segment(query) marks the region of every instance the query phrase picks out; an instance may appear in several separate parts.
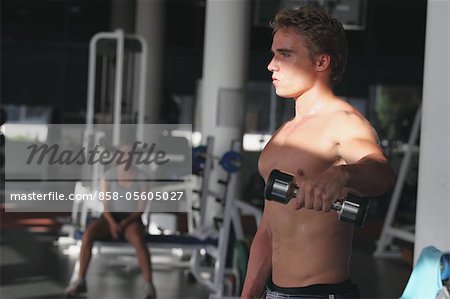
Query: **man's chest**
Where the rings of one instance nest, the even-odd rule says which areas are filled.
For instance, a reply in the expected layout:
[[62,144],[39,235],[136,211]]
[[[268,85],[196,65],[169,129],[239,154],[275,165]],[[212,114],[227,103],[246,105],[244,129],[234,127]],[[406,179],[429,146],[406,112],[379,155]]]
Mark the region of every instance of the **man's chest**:
[[333,130],[325,123],[318,123],[310,122],[300,126],[286,126],[282,128],[274,135],[261,154],[259,164],[259,169],[263,177],[267,178],[271,170],[275,168],[295,175],[304,176],[302,175],[311,176],[322,171],[331,166],[338,160],[338,143],[334,137]]

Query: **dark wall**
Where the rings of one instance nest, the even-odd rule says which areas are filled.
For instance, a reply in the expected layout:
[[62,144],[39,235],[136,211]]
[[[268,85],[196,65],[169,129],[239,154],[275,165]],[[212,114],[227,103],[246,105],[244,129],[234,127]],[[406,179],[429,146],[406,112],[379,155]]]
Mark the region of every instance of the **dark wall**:
[[347,32],[349,44],[349,59],[346,74],[341,84],[337,89],[338,93],[350,96],[368,96],[368,86],[375,84],[422,86],[425,37],[426,13],[426,0],[393,0],[368,0],[367,28],[363,32],[351,31]]
[[[107,0],[3,0],[1,5],[1,103],[17,103],[31,105],[53,105],[59,107],[64,112],[76,112],[85,109],[87,83],[88,41],[97,32],[110,30],[111,3]],[[377,84],[410,85],[422,86],[425,31],[426,0],[369,0],[366,31],[347,31],[350,49],[349,61],[346,74],[343,80],[336,90],[339,95],[367,97],[370,85]],[[202,75],[202,64],[205,10],[205,2],[201,0],[167,0],[166,25],[164,87],[172,93],[183,94],[194,94],[197,80]],[[258,81],[265,80],[270,81],[270,73],[265,69],[270,59],[271,30],[266,26],[252,26],[249,61],[249,79]]]
[[48,105],[57,107],[62,112],[74,112],[85,109],[87,88],[88,44],[90,39],[96,32],[109,30],[110,16],[110,6],[109,1],[67,0],[62,1],[44,0],[3,0],[1,8],[1,103],[10,103],[32,105]]
[[[421,86],[423,78],[423,65],[425,38],[426,8],[426,0],[368,0],[366,27],[364,31],[346,31],[349,47],[349,58],[346,72],[342,81],[336,88],[337,94],[355,97],[367,97],[370,84],[415,85]],[[269,52],[271,40],[271,29],[254,26],[252,33],[252,50],[249,73],[251,80],[270,80],[270,73],[265,69],[271,57]]]

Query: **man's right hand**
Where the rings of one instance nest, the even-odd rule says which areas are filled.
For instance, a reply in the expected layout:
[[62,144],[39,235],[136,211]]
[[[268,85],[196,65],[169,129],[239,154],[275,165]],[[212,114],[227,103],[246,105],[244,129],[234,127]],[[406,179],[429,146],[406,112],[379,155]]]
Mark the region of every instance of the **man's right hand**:
[[298,188],[298,192],[295,198],[287,204],[293,205],[295,209],[307,208],[308,209],[313,209],[317,211],[330,211],[332,203],[339,199],[343,198],[348,192],[348,188],[346,188],[346,183],[348,175],[343,170],[342,166],[336,166],[328,169],[322,173],[312,178],[304,179],[300,180],[296,183]]

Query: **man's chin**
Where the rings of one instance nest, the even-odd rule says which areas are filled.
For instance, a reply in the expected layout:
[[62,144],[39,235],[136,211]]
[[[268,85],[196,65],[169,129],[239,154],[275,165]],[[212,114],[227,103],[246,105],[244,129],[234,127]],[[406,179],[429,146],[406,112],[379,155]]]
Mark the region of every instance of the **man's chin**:
[[281,98],[286,99],[292,99],[293,97],[293,96],[285,94],[280,92],[276,92],[276,95]]
[[292,98],[292,96],[285,92],[282,92],[284,91],[279,89],[281,88],[276,88],[275,86],[275,92],[277,96],[283,98],[287,99]]

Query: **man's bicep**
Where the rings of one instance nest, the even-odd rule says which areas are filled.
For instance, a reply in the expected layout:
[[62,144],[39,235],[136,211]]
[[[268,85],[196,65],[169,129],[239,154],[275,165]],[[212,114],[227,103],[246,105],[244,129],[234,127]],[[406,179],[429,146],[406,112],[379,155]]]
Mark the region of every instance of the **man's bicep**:
[[340,146],[340,156],[347,164],[351,164],[355,163],[364,159],[368,159],[383,162],[387,161],[387,160],[380,146],[374,140],[370,139],[356,138],[346,140]]
[[338,138],[339,142],[339,154],[342,159],[344,159],[347,164],[355,163],[366,157],[370,157],[377,160],[386,161],[382,148],[379,145],[378,135],[375,130],[367,120],[356,114],[349,113],[351,114],[344,114],[340,119],[339,134]]

